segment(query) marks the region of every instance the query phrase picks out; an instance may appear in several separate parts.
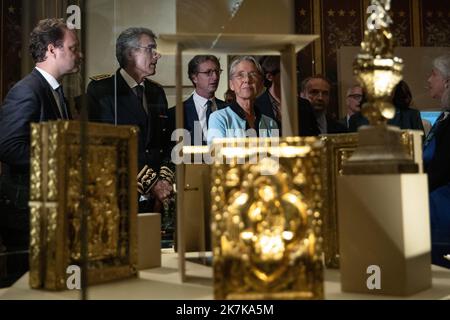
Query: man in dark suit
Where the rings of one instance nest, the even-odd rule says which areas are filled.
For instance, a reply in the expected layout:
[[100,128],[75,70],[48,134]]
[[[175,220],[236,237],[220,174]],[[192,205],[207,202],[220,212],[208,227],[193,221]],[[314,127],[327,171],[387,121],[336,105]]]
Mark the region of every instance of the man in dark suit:
[[[215,93],[218,87],[221,72],[220,63],[217,57],[213,55],[196,55],[190,61],[188,65],[188,75],[195,89],[193,93],[188,99],[183,102],[184,112],[184,128],[189,132],[191,140],[191,145],[206,145],[206,134],[208,127],[208,122],[210,114],[216,110],[223,108],[225,106],[225,102],[215,97]],[[170,119],[174,124],[176,110],[175,108],[170,108]]]
[[[261,113],[275,120],[281,133],[282,132],[281,105],[281,90],[280,67],[280,56],[264,56],[261,65],[264,72],[266,90],[256,99],[255,105]],[[315,118],[312,106],[308,100],[299,97],[298,102],[298,114],[299,136],[316,136],[320,134]]]
[[64,98],[61,83],[63,76],[78,71],[82,56],[79,50],[79,43],[75,31],[69,29],[65,23],[57,19],[47,19],[39,22],[31,33],[29,50],[35,63],[35,67],[30,74],[16,84],[8,93],[0,110],[0,160],[2,164],[0,180],[0,232],[4,243],[9,249],[28,250],[29,234],[29,210],[28,206],[29,196],[30,140],[30,123],[61,119],[70,119],[71,115]]
[[301,85],[301,97],[309,100],[313,108],[319,130],[321,134],[326,134],[343,133],[347,132],[346,127],[337,120],[331,117],[330,116],[327,111],[329,104],[330,92],[331,86],[329,80],[320,75],[315,75],[304,80]]
[[162,211],[161,204],[168,198],[172,191],[173,175],[173,168],[171,164],[170,136],[167,99],[163,88],[158,84],[146,78],[155,74],[157,62],[161,56],[156,50],[156,36],[152,31],[146,28],[129,28],[120,34],[116,43],[116,56],[120,66],[115,75],[109,75],[93,77],[87,88],[87,96],[90,121],[101,122],[119,125],[133,125],[139,127],[138,150],[138,172],[139,212]]

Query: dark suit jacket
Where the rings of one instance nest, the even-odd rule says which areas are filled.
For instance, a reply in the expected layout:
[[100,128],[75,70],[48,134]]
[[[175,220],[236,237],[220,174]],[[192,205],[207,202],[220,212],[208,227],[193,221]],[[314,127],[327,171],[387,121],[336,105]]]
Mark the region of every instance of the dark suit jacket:
[[[190,133],[191,139],[191,145],[196,145],[194,139],[194,123],[199,120],[197,112],[195,106],[193,95],[191,95],[188,99],[183,102],[184,112],[184,128]],[[176,128],[175,123],[176,115],[175,117],[176,112],[176,108],[174,107],[169,109],[169,117],[171,122],[174,129]],[[219,99],[215,98],[218,111],[226,106],[225,102]],[[206,145],[206,138],[202,140],[202,145]],[[203,130],[201,133],[203,138]]]
[[450,117],[446,118],[443,122],[438,129],[435,134],[436,144],[434,154],[432,158],[428,163],[424,163],[425,172],[428,174],[429,190],[430,193],[436,189],[442,186],[446,185],[450,183]]
[[[170,166],[170,158],[171,154],[170,143],[171,134],[169,126],[167,99],[163,88],[158,84],[149,80],[145,80],[145,93],[149,114],[147,114],[141,106],[136,95],[123,78],[117,70],[116,75],[98,80],[94,80],[89,83],[87,90],[87,98],[90,121],[115,124],[116,119],[118,125],[133,125],[139,127],[138,152],[138,172],[146,165],[150,166],[155,172],[159,172],[160,166],[165,165]],[[115,115],[115,77],[117,78],[117,120]]]
[[[424,130],[421,118],[419,111],[411,108],[397,108],[395,115],[393,119],[389,119],[387,123],[398,127],[402,129]],[[349,132],[356,132],[359,126],[369,124],[368,120],[363,116],[361,112],[358,112],[350,117],[349,124]]]
[[348,131],[349,127],[349,123],[347,121],[347,115],[345,115],[345,116],[337,121],[343,126],[347,128]]
[[327,134],[333,134],[344,133],[348,132],[347,127],[347,126],[338,120],[330,117],[327,114],[326,118],[327,122]]
[[[320,134],[315,118],[312,106],[308,100],[299,97],[298,104],[298,114],[299,136],[316,136]],[[261,113],[275,120],[282,133],[282,127],[280,122],[276,120],[269,94],[267,90],[257,98],[255,102],[255,107],[258,108]]]
[[18,82],[8,93],[0,110],[0,161],[2,165],[2,170],[0,178],[0,234],[3,227],[12,230],[3,235],[5,244],[12,243],[19,248],[28,248],[29,224],[28,207],[29,193],[30,141],[30,123],[61,119],[60,113],[51,87],[39,71],[35,70]]
[[0,162],[2,162],[5,171],[18,172],[29,172],[30,154],[30,123],[43,121],[60,119],[60,113],[57,104],[53,95],[51,87],[39,71],[34,68],[32,72],[20,81],[9,91],[0,110]]

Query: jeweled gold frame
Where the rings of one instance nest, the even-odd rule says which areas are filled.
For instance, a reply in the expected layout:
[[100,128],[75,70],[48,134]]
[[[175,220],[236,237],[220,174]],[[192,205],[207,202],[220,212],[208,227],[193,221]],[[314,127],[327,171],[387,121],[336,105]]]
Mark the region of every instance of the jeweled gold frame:
[[[351,156],[358,146],[358,133],[349,133],[347,134],[334,134],[322,135],[321,138],[325,145],[326,153],[326,162],[324,180],[326,200],[324,203],[323,217],[324,225],[323,230],[325,265],[329,268],[339,268],[339,245],[338,228],[337,177],[343,175],[343,163]],[[420,131],[408,130],[401,130],[401,143],[407,155],[418,164],[421,164],[421,152],[417,153],[417,148],[421,148],[418,142],[417,135],[421,136]]]
[[[214,293],[215,299],[323,299],[322,231],[322,214],[323,196],[322,171],[325,164],[322,142],[315,138],[302,138],[294,137],[279,140],[250,138],[220,140],[213,145],[216,151],[215,163],[212,170],[212,233],[213,245]],[[280,169],[267,175],[262,173],[276,166],[277,161]]]
[[[53,121],[31,125],[31,165],[30,188],[30,287],[35,288],[43,288],[53,290],[65,289],[67,276],[66,270],[69,265],[81,265],[80,224],[81,217],[80,202],[80,190],[81,186],[80,123],[75,121]],[[136,230],[137,208],[136,180],[137,170],[137,129],[133,127],[88,123],[87,128],[89,137],[87,151],[87,206],[89,211],[88,220],[88,283],[93,284],[137,275],[137,237]]]

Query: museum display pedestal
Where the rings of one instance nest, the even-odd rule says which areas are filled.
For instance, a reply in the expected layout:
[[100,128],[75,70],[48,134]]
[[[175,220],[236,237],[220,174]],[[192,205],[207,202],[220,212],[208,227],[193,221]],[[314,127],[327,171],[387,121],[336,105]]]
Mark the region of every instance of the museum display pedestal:
[[[100,284],[89,287],[88,298],[94,300],[100,299],[117,300],[129,299],[160,300],[180,300],[180,304],[186,300],[213,300],[212,275],[212,268],[204,265],[187,261],[186,266],[190,273],[189,282],[181,282],[177,269],[178,257],[176,253],[168,253],[162,252],[162,267],[139,271],[139,278],[128,279]],[[28,272],[10,288],[0,290],[0,300],[55,300],[80,299],[80,290],[51,291],[30,289],[28,282]],[[341,292],[340,275],[339,270],[325,270],[324,283],[325,299],[342,300],[398,299],[398,297],[355,293]],[[431,299],[435,300],[444,299],[450,299],[450,270],[436,266],[432,266],[433,287],[404,299]],[[187,253],[187,257],[199,255],[192,253]]]
[[431,246],[427,178],[426,174],[385,174],[383,175],[350,175],[338,177],[338,203],[341,274],[342,291],[351,292],[405,296],[413,294],[431,287],[431,264],[430,250]]
[[144,213],[138,215],[138,221],[137,225],[138,229],[138,269],[140,270],[158,267],[161,267],[161,251],[160,247],[161,241],[161,217],[160,213]]

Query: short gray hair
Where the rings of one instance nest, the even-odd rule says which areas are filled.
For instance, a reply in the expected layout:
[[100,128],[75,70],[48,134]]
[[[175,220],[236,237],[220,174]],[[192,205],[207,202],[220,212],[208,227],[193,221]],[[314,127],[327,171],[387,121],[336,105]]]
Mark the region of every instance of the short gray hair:
[[126,67],[128,62],[128,56],[130,51],[138,46],[139,46],[139,40],[142,35],[146,35],[150,37],[150,38],[154,40],[157,38],[153,31],[147,28],[139,27],[133,27],[122,31],[118,38],[116,42],[116,57],[118,61],[121,68]]
[[446,54],[442,55],[434,59],[432,64],[435,69],[439,71],[444,78],[445,80],[450,79],[450,52]]
[[254,64],[257,70],[261,77],[263,77],[264,73],[261,66],[253,56],[239,56],[233,60],[230,66],[229,73],[229,78],[231,79],[233,74],[235,71],[236,66],[240,63],[244,61],[248,61]]

